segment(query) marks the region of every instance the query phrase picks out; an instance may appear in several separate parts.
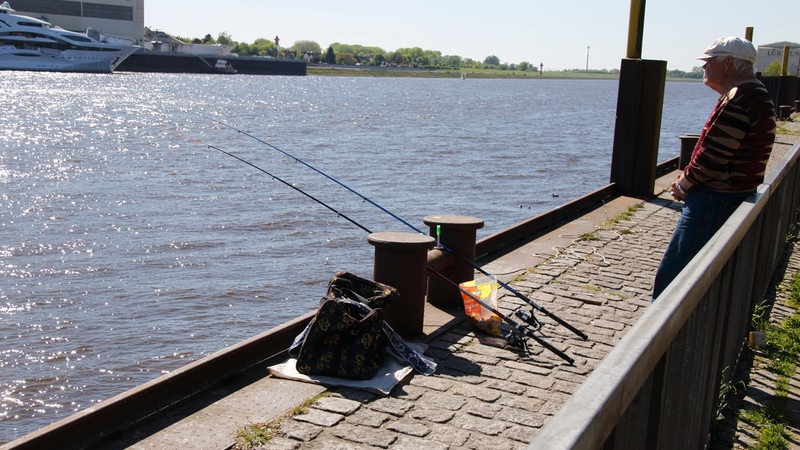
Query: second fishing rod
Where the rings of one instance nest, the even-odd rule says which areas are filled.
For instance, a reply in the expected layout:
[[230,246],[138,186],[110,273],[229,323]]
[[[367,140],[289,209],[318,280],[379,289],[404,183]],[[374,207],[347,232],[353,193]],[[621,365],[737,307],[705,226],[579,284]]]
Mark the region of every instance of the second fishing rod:
[[[392,217],[419,234],[426,234],[415,226],[344,183],[305,161],[254,135],[215,118],[205,117],[211,121],[254,140],[274,150],[296,162],[321,175]],[[588,336],[583,332],[537,303],[524,294],[498,279],[498,284],[516,297],[523,301],[537,311],[549,317],[582,339],[587,340]],[[486,276],[494,276],[473,261],[464,257],[446,246],[439,243],[438,248],[453,256],[460,261]]]

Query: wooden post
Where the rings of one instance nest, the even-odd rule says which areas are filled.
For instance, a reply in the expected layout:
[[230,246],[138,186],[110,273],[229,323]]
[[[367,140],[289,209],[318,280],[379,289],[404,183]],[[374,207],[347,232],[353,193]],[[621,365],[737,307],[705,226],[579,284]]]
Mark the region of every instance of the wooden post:
[[621,66],[611,171],[611,182],[616,183],[622,195],[644,197],[652,195],[655,186],[656,170],[666,72],[666,61],[661,61],[634,59],[624,59]]

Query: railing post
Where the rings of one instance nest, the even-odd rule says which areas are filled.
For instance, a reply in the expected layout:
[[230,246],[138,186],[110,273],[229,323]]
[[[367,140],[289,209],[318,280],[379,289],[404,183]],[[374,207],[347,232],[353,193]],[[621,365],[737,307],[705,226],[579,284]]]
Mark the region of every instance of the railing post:
[[403,337],[410,338],[423,333],[423,324],[427,275],[426,267],[428,250],[434,246],[436,239],[421,234],[397,232],[381,232],[368,235],[368,242],[375,247],[373,280],[395,287],[400,295],[399,301],[388,305],[384,309],[386,321]]
[[[452,263],[438,271],[450,280],[459,283],[473,279],[475,270],[473,266],[465,261],[473,263],[476,255],[476,231],[484,226],[484,220],[474,217],[454,215],[433,215],[424,217],[423,222],[430,227],[430,236],[437,237],[437,228],[440,229],[439,242],[459,257],[454,259]],[[430,277],[428,283],[428,302],[440,306],[460,306],[462,301],[459,289],[436,277]]]

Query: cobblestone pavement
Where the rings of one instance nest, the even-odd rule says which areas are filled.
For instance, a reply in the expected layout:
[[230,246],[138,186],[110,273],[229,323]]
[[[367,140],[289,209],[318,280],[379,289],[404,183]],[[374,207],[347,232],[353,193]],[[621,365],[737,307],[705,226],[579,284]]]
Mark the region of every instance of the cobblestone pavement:
[[[433,376],[414,375],[385,398],[355,390],[332,389],[309,406],[305,412],[283,418],[277,427],[278,435],[261,449],[350,449],[373,448],[411,449],[523,449],[636,321],[649,305],[653,277],[679,214],[679,207],[665,193],[620,216],[596,225],[593,231],[573,236],[560,236],[572,243],[530,255],[530,266],[518,272],[506,274],[510,285],[553,313],[585,332],[590,337],[585,342],[541,313],[535,316],[544,323],[539,335],[574,358],[574,365],[569,365],[552,353],[532,342],[528,354],[504,346],[501,340],[475,331],[469,322],[463,321],[432,341],[426,353],[437,361],[439,368]],[[502,312],[509,312],[525,305],[515,297],[506,294],[500,298]],[[763,371],[756,371],[751,379],[755,386],[762,381]],[[795,401],[799,381],[795,376],[793,387]],[[793,271],[800,268],[794,255]],[[783,152],[798,138],[793,137]]]

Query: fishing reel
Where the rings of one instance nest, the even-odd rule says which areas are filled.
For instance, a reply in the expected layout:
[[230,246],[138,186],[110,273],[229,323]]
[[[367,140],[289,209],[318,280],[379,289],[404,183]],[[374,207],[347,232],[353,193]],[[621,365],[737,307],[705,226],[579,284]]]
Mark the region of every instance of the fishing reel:
[[534,330],[538,330],[542,327],[542,323],[535,317],[532,311],[529,313],[522,310],[515,311],[515,316],[520,319],[526,324]]
[[538,330],[542,325],[533,314],[522,310],[518,310],[513,314],[525,324],[518,324],[515,326],[507,329],[502,337],[507,341],[510,346],[518,348],[527,353],[528,349],[528,337],[531,336],[532,330]]
[[522,332],[515,328],[511,328],[506,331],[502,337],[507,341],[508,345],[521,349],[524,353],[528,353],[528,348],[527,339]]

